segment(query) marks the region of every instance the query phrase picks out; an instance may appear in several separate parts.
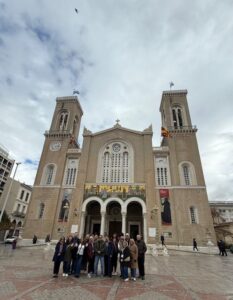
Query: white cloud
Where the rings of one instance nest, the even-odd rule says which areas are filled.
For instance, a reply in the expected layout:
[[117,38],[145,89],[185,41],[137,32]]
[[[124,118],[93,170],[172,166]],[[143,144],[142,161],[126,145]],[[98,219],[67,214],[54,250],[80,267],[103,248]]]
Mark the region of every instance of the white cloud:
[[[138,0],[126,1],[101,0],[73,1],[44,1],[13,0],[0,2],[0,101],[1,113],[0,142],[9,149],[16,160],[24,161],[28,159],[35,161],[39,160],[44,140],[43,133],[49,128],[57,96],[70,95],[75,87],[80,90],[80,101],[84,111],[82,125],[95,132],[112,126],[118,117],[123,126],[138,130],[142,130],[152,123],[154,131],[154,144],[158,145],[160,141],[160,120],[159,107],[162,91],[168,89],[171,79],[175,84],[175,89],[188,88],[188,100],[193,124],[199,128],[198,135],[199,146],[210,200],[232,199],[232,145],[229,138],[233,132],[232,111],[233,78],[232,74],[233,24],[232,13],[233,5],[231,1],[189,1],[179,0],[174,2],[149,0],[144,2]],[[22,181],[32,184],[35,176],[35,166],[30,164],[22,164],[17,174]],[[78,15],[73,11],[76,6],[79,10]],[[224,132],[230,134],[223,137]]]

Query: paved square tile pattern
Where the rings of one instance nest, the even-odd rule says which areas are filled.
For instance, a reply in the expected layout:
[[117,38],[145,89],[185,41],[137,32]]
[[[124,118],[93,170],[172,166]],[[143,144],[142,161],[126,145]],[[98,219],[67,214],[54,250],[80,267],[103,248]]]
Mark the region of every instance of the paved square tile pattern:
[[117,275],[110,278],[103,277],[87,278],[86,274],[81,274],[81,278],[76,278],[72,276],[65,278],[60,275],[58,278],[52,278],[52,271],[53,265],[52,261],[53,249],[49,249],[45,246],[12,250],[10,246],[0,245],[0,300],[12,299],[39,300],[71,300],[75,299],[86,300],[114,299],[119,300],[127,299],[144,300],[156,299],[161,300],[179,299],[192,300],[233,300],[233,255],[229,253],[228,257],[221,257],[217,255],[207,255],[195,253],[174,252],[170,251],[170,255],[165,257],[161,256],[154,257],[150,255],[146,255],[146,276],[144,281],[138,278],[136,282],[130,281],[124,282]]

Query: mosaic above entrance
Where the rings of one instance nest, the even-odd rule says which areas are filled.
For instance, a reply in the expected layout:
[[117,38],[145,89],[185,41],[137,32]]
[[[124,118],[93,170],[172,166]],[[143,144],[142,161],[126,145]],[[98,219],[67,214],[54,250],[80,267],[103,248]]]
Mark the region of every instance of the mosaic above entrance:
[[138,185],[103,185],[89,184],[85,184],[84,200],[92,196],[97,196],[103,200],[104,200],[110,197],[117,197],[123,200],[126,200],[131,197],[139,197],[144,200],[146,199],[146,192],[145,185],[142,184]]

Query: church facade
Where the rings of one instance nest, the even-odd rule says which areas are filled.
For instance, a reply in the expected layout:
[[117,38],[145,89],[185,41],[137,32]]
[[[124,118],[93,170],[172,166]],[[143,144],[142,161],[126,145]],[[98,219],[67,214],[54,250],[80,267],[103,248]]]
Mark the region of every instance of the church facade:
[[83,134],[83,144],[81,148],[77,143],[83,111],[77,96],[63,97],[58,97],[50,129],[45,132],[45,141],[33,189],[32,196],[23,235],[24,238],[31,238],[34,234],[43,239],[49,234],[53,240],[71,233],[77,233],[81,237],[88,233],[109,234],[127,232],[133,237],[140,233],[146,242],[151,244],[158,243],[163,233],[167,244],[182,245],[191,245],[194,237],[200,245],[206,245],[208,241],[216,242],[196,136],[197,128],[192,125],[187,100],[187,90],[181,90],[163,91],[160,108],[162,125],[164,129],[161,145],[157,147],[152,146],[152,125],[142,131],[138,131],[122,127],[117,119],[116,124],[111,128],[94,133],[84,127]]

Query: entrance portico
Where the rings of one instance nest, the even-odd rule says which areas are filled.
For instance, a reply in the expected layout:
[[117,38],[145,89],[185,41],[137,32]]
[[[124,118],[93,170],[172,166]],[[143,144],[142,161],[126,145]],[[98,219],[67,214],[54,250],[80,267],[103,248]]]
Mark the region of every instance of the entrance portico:
[[[116,197],[111,197],[105,200],[98,197],[93,196],[88,198],[83,202],[81,211],[80,226],[80,237],[87,233],[99,233],[103,235],[106,233],[109,235],[115,233],[119,234],[129,232],[132,237],[135,237],[136,234],[142,234],[146,242],[147,240],[147,232],[146,207],[145,202],[141,198],[135,197],[128,198],[126,201]],[[100,231],[96,230],[99,225]]]

